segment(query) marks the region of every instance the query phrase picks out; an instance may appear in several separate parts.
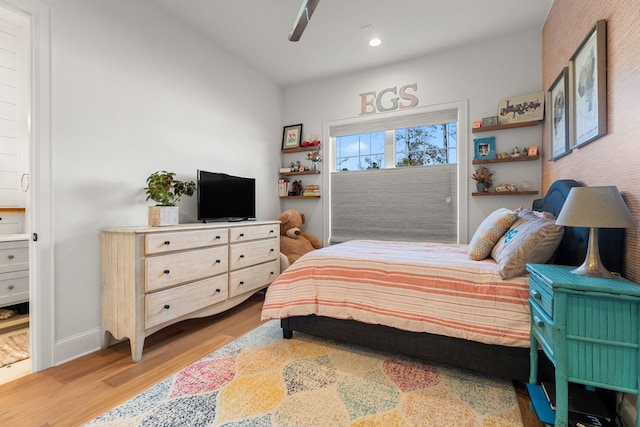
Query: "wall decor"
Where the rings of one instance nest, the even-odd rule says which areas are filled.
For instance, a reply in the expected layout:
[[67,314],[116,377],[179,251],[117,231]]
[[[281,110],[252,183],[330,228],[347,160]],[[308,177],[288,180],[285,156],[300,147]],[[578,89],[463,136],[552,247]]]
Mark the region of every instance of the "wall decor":
[[283,134],[282,149],[286,149],[299,148],[300,144],[302,132],[302,124],[284,126]]
[[549,98],[548,103],[548,111],[551,147],[550,160],[556,160],[570,152],[570,130],[569,107],[569,70],[566,66],[556,79],[549,89],[548,94]]
[[499,101],[498,110],[498,124],[504,124],[528,121],[538,121],[543,119],[544,115],[544,90],[531,94],[506,98]]
[[473,160],[487,160],[496,158],[495,137],[489,137],[487,138],[474,139],[475,155]]
[[417,106],[419,101],[417,96],[408,91],[417,92],[417,83],[404,85],[399,88],[395,87],[386,88],[378,92],[373,91],[369,92],[360,93],[361,106],[360,115],[364,115],[401,109],[410,108]]
[[571,147],[577,147],[592,141],[607,133],[606,57],[606,20],[599,20],[574,54],[570,60],[569,66],[570,70],[572,98],[571,104],[572,130]]

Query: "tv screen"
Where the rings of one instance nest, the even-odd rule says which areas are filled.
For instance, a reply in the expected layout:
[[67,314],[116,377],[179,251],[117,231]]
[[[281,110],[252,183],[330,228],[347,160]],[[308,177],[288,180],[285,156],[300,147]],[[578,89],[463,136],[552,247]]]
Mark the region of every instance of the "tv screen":
[[255,178],[241,177],[220,173],[197,170],[197,212],[199,221],[238,221],[255,219]]

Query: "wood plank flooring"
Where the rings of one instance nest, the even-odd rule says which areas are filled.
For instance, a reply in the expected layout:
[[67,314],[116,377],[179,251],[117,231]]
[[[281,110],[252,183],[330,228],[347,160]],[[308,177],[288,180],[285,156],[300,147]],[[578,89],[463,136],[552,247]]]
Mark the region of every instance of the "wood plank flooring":
[[[244,303],[224,313],[206,318],[189,320],[168,327],[150,336],[145,342],[142,360],[136,364],[132,362],[128,341],[119,343],[103,351],[99,351],[53,368],[31,374],[0,386],[0,425],[35,426],[79,426],[118,405],[210,353],[261,325],[260,314],[264,296],[257,293]],[[529,401],[524,387],[516,386],[525,427],[541,427],[542,425],[529,410]]]

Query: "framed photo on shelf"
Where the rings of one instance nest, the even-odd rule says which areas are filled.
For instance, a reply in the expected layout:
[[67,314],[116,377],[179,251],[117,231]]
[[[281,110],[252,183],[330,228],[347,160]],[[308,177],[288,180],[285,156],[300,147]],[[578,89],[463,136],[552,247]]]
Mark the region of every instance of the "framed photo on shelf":
[[568,98],[569,92],[569,70],[566,66],[551,86],[548,92],[549,97],[548,108],[548,116],[550,119],[550,133],[551,151],[550,160],[555,160],[565,155],[570,153],[570,131],[569,108],[569,102]]
[[538,156],[539,154],[538,146],[530,146],[532,147],[528,147],[528,150],[527,155],[530,156]]
[[474,139],[474,143],[475,151],[474,160],[484,160],[495,159],[497,156],[495,146],[495,137],[490,137],[486,138]]
[[282,149],[290,149],[297,148],[300,146],[302,131],[302,124],[284,126],[283,134]]
[[569,63],[571,84],[571,105],[572,137],[570,143],[570,147],[577,147],[592,141],[606,134],[607,128],[606,60],[607,53],[606,44],[606,20],[598,20],[591,31],[571,58]]

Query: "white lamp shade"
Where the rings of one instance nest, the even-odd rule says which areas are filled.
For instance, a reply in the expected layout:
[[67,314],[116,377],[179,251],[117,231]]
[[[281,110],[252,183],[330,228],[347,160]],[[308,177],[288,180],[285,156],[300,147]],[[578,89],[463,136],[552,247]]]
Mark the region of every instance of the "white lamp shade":
[[628,208],[619,192],[615,186],[605,186],[601,187],[575,187],[571,189],[560,213],[556,221],[557,225],[580,227],[609,228],[631,228],[635,226],[634,220]]

